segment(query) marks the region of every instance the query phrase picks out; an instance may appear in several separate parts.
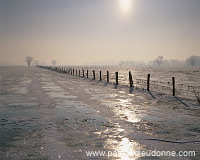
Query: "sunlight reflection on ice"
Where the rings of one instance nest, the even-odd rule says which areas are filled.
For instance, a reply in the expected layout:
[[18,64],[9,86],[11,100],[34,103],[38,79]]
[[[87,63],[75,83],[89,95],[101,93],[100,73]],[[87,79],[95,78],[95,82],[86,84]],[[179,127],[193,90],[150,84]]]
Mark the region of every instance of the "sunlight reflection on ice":
[[[120,132],[122,132],[125,130],[119,127],[121,126],[117,125],[118,128],[117,129],[115,132],[115,134],[117,134],[117,136],[115,135],[110,135],[106,142],[105,148],[114,150],[111,152],[113,153],[112,156],[118,159],[127,160],[134,160],[138,158],[133,154],[135,153],[139,150],[141,150],[141,148],[140,144],[134,141],[130,141],[129,138],[124,137],[120,136]],[[110,131],[108,130],[107,130],[108,132]]]
[[120,159],[125,160],[132,160],[137,158],[135,157],[133,157],[133,153],[138,150],[138,147],[136,147],[140,145],[136,142],[129,142],[131,141],[127,138],[122,138],[121,142],[119,144],[118,153],[118,157],[119,155]]
[[133,109],[134,109],[134,107],[132,103],[131,104],[131,99],[119,99],[119,98],[114,101],[107,101],[105,104],[108,106],[113,107],[113,111],[118,115],[126,119],[126,121],[134,123],[139,122],[141,120],[137,115]]
[[[123,112],[123,114],[125,115],[124,119],[125,117],[128,122],[132,122],[135,123],[140,121],[141,119],[138,118],[133,111],[128,110],[124,110],[120,112]],[[119,112],[121,111],[117,111]]]

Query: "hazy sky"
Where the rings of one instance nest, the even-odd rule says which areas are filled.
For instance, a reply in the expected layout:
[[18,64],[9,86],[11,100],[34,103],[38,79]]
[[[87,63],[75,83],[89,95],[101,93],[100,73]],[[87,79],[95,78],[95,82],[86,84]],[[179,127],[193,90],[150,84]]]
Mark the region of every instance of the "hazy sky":
[[108,61],[118,61],[125,60],[146,61],[155,59],[158,55],[162,55],[166,59],[175,59],[184,60],[191,55],[195,55],[200,56],[200,0],[0,0],[0,64],[10,64],[25,65],[24,58],[27,56],[31,56],[36,60],[50,64],[52,60],[56,60],[59,65],[71,65],[75,64],[80,65]]

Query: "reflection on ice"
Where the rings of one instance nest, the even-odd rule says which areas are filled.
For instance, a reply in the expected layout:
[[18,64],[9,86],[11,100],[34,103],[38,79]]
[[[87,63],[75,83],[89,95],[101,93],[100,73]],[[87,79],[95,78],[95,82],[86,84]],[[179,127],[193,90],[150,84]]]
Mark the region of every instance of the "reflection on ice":
[[126,105],[131,105],[131,102],[130,104],[129,99],[116,99],[120,102],[117,103],[121,104]]
[[122,138],[122,139],[119,145],[118,152],[118,157],[119,155],[120,159],[125,160],[133,160],[137,158],[135,157],[134,157],[133,153],[137,151],[138,151],[139,147],[139,143],[135,142],[129,142],[131,141],[127,138]]
[[[122,111],[124,115],[124,119],[125,117],[128,122],[136,123],[140,121],[141,119],[138,118],[134,112],[135,111],[126,110],[125,110],[121,111],[121,113]],[[119,112],[120,112],[120,111],[117,111]]]
[[[111,157],[123,160],[133,160],[137,159],[136,155],[133,154],[140,150],[141,150],[141,148],[140,144],[134,141],[130,141],[129,138],[121,136],[123,131],[125,130],[118,125],[117,124],[117,128],[115,128],[114,136],[113,134],[109,135],[109,138],[105,141],[106,145],[104,146],[108,151],[112,150],[110,154]],[[109,132],[109,129],[105,131],[108,132]]]
[[65,98],[66,99],[67,98],[72,99],[70,98],[74,99],[72,98],[77,98],[77,96],[69,95],[65,95],[65,92],[55,93],[57,92],[53,93],[54,92],[50,93],[52,92],[48,93],[48,95],[52,98]]
[[136,123],[142,120],[137,116],[137,115],[134,110],[134,108],[133,104],[132,104],[130,99],[118,99],[120,98],[116,99],[116,101],[108,101],[104,104],[106,105],[113,108],[113,111],[119,116],[123,118],[127,121],[129,122]]
[[92,132],[97,135],[101,135],[101,132]]

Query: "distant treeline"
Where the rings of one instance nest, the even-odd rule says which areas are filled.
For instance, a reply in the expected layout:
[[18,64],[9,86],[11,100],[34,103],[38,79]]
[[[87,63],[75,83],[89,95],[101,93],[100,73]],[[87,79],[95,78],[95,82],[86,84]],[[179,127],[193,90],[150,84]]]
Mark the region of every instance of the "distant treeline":
[[154,67],[159,66],[200,66],[200,56],[190,56],[190,57],[185,60],[186,61],[182,61],[175,59],[169,60],[165,60],[164,58],[158,62],[158,59],[153,60],[148,62],[149,63],[146,63],[142,61],[132,61],[128,60],[126,61],[122,61],[118,64],[121,66],[156,66]]

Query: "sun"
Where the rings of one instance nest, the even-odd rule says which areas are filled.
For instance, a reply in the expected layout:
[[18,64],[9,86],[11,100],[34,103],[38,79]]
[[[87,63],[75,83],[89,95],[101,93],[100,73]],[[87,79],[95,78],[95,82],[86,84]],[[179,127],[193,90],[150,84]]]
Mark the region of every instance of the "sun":
[[119,5],[121,9],[122,12],[125,13],[126,13],[130,12],[132,5],[132,0],[119,0]]

